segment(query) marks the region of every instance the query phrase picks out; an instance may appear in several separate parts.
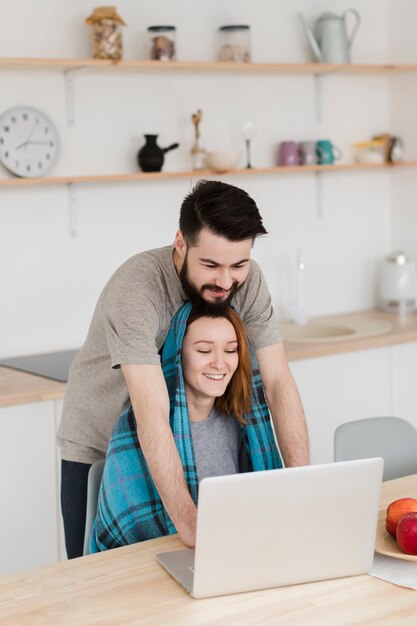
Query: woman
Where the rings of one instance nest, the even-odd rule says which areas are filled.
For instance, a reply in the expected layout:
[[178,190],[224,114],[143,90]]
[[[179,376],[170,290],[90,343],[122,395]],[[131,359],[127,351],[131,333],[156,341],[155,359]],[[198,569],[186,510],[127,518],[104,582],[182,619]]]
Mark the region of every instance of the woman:
[[[273,435],[254,353],[249,344],[242,320],[230,306],[220,317],[208,317],[194,311],[188,302],[174,315],[162,354],[162,365],[170,400],[170,425],[184,470],[184,474],[192,499],[197,505],[199,480],[208,476],[280,468],[282,463]],[[131,406],[122,415],[114,430],[109,444],[99,497],[97,513],[90,538],[90,553],[177,532],[164,508],[149,471],[138,440],[135,417]]]

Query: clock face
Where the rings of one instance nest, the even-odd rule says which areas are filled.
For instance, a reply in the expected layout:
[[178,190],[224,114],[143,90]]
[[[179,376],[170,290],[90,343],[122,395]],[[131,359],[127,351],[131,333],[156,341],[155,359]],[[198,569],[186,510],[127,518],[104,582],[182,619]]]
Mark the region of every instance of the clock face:
[[8,170],[20,177],[34,178],[44,176],[50,169],[57,159],[59,150],[59,141],[56,129],[49,118],[44,113],[29,107],[15,107],[0,115],[0,160]]

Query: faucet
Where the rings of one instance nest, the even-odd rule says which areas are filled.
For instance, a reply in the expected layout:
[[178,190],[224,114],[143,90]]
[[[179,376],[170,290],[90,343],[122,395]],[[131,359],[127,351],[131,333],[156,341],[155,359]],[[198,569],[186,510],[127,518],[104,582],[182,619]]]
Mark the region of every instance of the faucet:
[[307,323],[306,309],[304,297],[304,281],[305,263],[303,249],[297,249],[296,254],[297,285],[296,297],[293,306],[292,316],[295,323],[298,324],[303,325]]

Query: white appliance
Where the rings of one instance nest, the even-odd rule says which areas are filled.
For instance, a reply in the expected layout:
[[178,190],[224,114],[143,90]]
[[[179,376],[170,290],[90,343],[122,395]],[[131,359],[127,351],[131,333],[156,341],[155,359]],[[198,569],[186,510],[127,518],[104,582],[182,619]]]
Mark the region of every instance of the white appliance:
[[380,284],[380,307],[387,312],[396,313],[405,313],[417,310],[417,281],[416,262],[406,256],[406,254],[402,251],[391,252],[384,260],[382,268]]

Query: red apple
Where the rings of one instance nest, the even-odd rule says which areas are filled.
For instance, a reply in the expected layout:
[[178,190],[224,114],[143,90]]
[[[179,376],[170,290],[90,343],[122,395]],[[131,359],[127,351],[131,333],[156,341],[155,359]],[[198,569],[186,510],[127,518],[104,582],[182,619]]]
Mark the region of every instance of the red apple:
[[408,513],[413,512],[417,512],[417,499],[413,498],[401,498],[390,503],[387,509],[386,522],[386,530],[395,538],[398,523],[401,517]]
[[399,521],[396,534],[397,542],[402,551],[411,555],[417,555],[417,512],[411,512],[404,515]]

